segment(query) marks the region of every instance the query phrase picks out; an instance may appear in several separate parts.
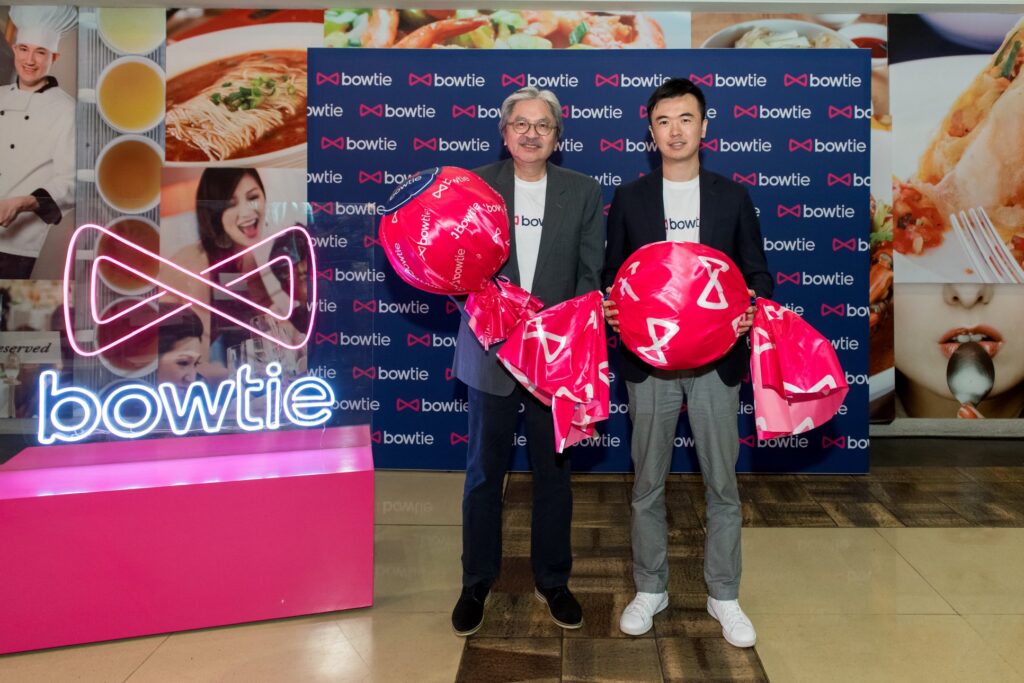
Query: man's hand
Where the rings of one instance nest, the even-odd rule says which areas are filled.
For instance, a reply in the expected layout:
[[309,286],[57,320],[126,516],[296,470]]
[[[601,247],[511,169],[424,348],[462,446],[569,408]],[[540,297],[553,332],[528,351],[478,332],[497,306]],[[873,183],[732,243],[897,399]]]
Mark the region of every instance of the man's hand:
[[[613,301],[609,299],[603,299],[603,307],[605,319],[607,323],[615,333],[619,333],[618,310]],[[611,287],[606,288],[606,293],[610,295],[611,291]]]
[[[737,331],[739,336],[746,334],[752,326],[755,312],[755,306],[751,305],[746,310],[737,327]],[[748,289],[748,293],[751,298],[755,297],[754,290]]]
[[31,195],[18,196],[0,199],[0,226],[7,227],[11,225],[20,213],[32,210],[38,206],[37,200]]

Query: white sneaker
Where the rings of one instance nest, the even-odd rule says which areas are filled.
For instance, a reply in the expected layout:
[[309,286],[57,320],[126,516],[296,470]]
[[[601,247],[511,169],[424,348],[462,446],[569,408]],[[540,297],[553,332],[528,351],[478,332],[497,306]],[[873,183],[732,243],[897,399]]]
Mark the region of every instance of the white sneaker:
[[756,643],[756,633],[751,622],[740,607],[737,600],[728,600],[722,601],[709,597],[707,603],[707,610],[710,615],[720,622],[724,638],[733,646],[742,648],[751,647]]
[[654,616],[668,607],[668,592],[653,593],[638,592],[635,597],[624,610],[620,618],[620,630],[629,635],[637,636],[642,635],[652,628]]

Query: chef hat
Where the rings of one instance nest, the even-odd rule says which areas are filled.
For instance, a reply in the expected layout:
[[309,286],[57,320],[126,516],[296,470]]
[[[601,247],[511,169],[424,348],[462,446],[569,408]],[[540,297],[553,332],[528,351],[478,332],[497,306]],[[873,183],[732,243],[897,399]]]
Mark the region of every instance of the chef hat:
[[62,34],[74,28],[77,22],[77,11],[74,7],[64,6],[34,6],[16,5],[10,9],[10,18],[17,28],[17,34],[14,44],[24,44],[42,47],[52,52],[59,52],[59,41]]

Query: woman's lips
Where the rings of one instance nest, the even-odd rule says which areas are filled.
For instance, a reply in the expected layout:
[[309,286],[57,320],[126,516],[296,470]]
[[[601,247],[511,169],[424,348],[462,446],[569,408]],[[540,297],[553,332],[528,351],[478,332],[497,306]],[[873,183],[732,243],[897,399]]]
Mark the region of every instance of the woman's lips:
[[256,237],[258,233],[258,222],[253,222],[251,223],[243,224],[239,225],[240,231],[248,238],[252,239]]
[[940,350],[947,359],[951,357],[953,353],[960,345],[969,341],[977,342],[983,347],[990,357],[995,357],[1003,343],[1003,338],[995,329],[986,325],[982,325],[969,328],[957,328],[949,330],[939,339]]

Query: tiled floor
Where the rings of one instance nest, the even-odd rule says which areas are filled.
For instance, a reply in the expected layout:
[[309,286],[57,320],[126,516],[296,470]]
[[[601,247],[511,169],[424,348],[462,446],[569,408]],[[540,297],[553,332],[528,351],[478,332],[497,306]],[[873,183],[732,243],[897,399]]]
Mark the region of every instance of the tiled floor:
[[618,614],[631,597],[627,477],[580,475],[576,484],[573,586],[585,607],[584,629],[564,633],[550,622],[542,604],[533,598],[528,559],[529,481],[518,476],[508,485],[505,544],[507,560],[480,632],[466,641],[451,634],[448,615],[459,590],[461,474],[378,472],[375,607],[368,609],[0,657],[0,681],[429,681],[797,681],[1024,681],[1024,591],[1024,467],[974,466],[954,461],[935,467],[877,466],[869,477],[742,477],[745,519],[742,602],[759,631],[758,646],[740,651],[722,641],[717,624],[703,612],[704,590],[701,569],[703,506],[698,478],[674,476],[670,486],[672,607],[656,619],[655,631],[645,638],[625,638],[617,629]]

